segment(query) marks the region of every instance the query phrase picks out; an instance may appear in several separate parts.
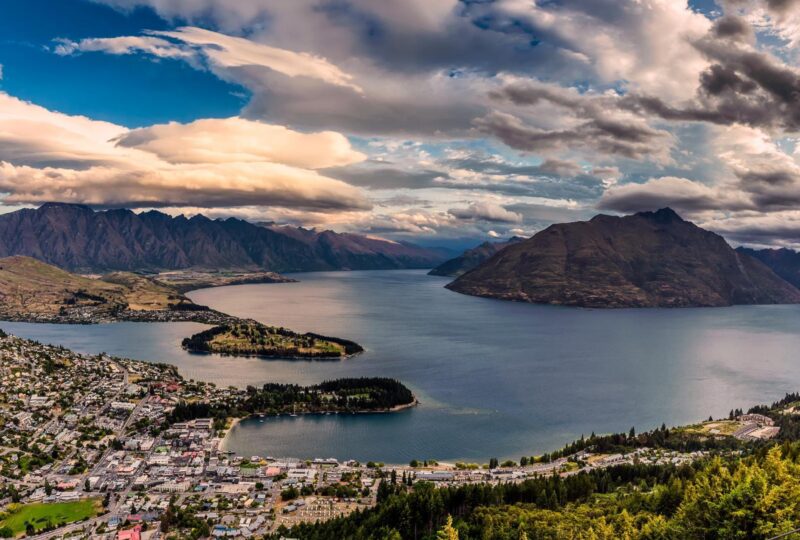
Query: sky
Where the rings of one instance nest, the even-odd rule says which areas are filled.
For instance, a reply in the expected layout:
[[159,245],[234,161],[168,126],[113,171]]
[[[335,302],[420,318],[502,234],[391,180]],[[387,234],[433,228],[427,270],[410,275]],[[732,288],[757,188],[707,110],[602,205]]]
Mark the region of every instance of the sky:
[[158,209],[174,215],[199,213],[354,232],[429,245],[463,247],[516,235],[529,236],[552,223],[587,219],[598,213],[624,214],[670,206],[686,218],[725,236],[733,245],[800,247],[800,66],[800,0],[240,0],[6,0],[0,3],[0,213],[54,201],[86,204],[96,208]]

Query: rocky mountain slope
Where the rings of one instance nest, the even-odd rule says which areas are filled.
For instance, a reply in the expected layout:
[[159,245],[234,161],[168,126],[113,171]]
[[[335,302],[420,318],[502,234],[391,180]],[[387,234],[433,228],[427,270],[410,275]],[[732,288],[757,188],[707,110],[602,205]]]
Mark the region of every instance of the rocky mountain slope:
[[737,252],[750,256],[759,260],[771,269],[779,276],[796,287],[800,288],[800,253],[791,249],[784,248],[778,249],[764,249],[758,250],[742,247],[738,247]]
[[430,271],[428,275],[457,277],[473,269],[494,255],[499,251],[510,245],[523,241],[524,238],[515,236],[506,241],[500,242],[485,242],[474,248],[466,250],[460,255],[454,258],[448,260]]
[[726,306],[736,304],[800,303],[800,290],[779,277],[761,262],[743,253],[737,253],[719,236],[682,219],[670,208],[623,217],[599,215],[589,221],[552,225],[530,239],[508,247],[448,285],[451,290],[466,294],[528,302],[593,307],[649,307]]
[[297,240],[308,246],[313,252],[316,258],[333,268],[346,269],[424,268],[440,262],[452,254],[448,250],[425,248],[411,244],[349,233],[337,233],[329,230],[320,232],[300,227],[282,226],[271,224],[261,225],[274,232]]
[[15,255],[29,256],[72,271],[104,272],[118,270],[169,270],[189,268],[266,270],[280,272],[349,269],[429,268],[448,258],[444,252],[388,241],[327,232],[321,233],[288,227],[265,227],[237,219],[213,220],[200,215],[191,218],[170,216],[155,210],[138,214],[128,210],[95,211],[82,205],[50,203],[36,209],[25,209],[0,215],[0,257]]

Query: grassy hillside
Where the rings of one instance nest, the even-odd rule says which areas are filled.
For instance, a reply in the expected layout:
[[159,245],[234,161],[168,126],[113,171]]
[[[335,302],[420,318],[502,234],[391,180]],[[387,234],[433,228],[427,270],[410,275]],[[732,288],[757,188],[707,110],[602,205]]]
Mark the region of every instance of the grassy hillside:
[[16,256],[0,259],[0,318],[49,317],[73,313],[82,313],[98,315],[112,314],[124,309],[151,311],[167,310],[176,305],[190,302],[173,288],[132,273],[114,273],[99,279],[73,274],[29,257]]

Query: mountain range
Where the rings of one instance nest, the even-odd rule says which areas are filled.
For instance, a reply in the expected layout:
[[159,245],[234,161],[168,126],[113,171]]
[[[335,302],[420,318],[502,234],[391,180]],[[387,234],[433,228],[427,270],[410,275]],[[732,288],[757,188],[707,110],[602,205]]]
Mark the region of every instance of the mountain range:
[[599,215],[588,221],[552,225],[529,239],[507,247],[446,286],[450,289],[464,294],[538,303],[593,307],[661,307],[724,306],[740,304],[800,303],[800,291],[760,261],[744,252],[738,252],[729,246],[722,237],[684,220],[668,207],[654,212],[643,212],[623,217]]
[[429,272],[429,275],[453,277],[457,277],[475,268],[501,250],[508,246],[524,240],[522,237],[514,236],[508,240],[495,242],[485,242],[474,248],[469,249],[465,251],[460,255],[444,262]]
[[796,287],[800,288],[800,253],[790,249],[785,248],[775,249],[762,249],[758,250],[744,247],[738,247],[737,251],[757,259],[769,267],[779,276]]
[[256,224],[239,219],[211,219],[202,215],[173,217],[157,211],[138,213],[125,209],[95,211],[84,205],[48,203],[36,209],[24,209],[0,215],[0,257],[18,255],[29,256],[71,271],[88,272],[129,271],[158,271],[191,268],[217,270],[221,269],[258,270],[285,272],[356,269],[430,268],[451,257],[451,252],[370,237],[268,224]]

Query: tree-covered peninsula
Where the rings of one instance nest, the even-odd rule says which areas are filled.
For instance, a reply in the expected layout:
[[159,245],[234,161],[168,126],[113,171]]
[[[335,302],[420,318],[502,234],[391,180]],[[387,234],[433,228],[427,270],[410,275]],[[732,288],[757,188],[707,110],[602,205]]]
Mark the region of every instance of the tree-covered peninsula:
[[259,388],[248,386],[245,396],[240,394],[226,402],[182,402],[176,406],[169,420],[173,422],[177,422],[210,417],[219,419],[247,416],[253,414],[296,414],[386,412],[397,410],[415,405],[417,400],[411,390],[397,380],[386,378],[343,378],[308,386],[268,383]]
[[268,326],[254,321],[232,321],[209,329],[184,339],[181,345],[190,352],[205,353],[213,353],[238,356],[255,356],[273,358],[306,358],[335,359],[342,358],[362,352],[363,348],[355,342],[311,333],[299,334],[281,327]]

